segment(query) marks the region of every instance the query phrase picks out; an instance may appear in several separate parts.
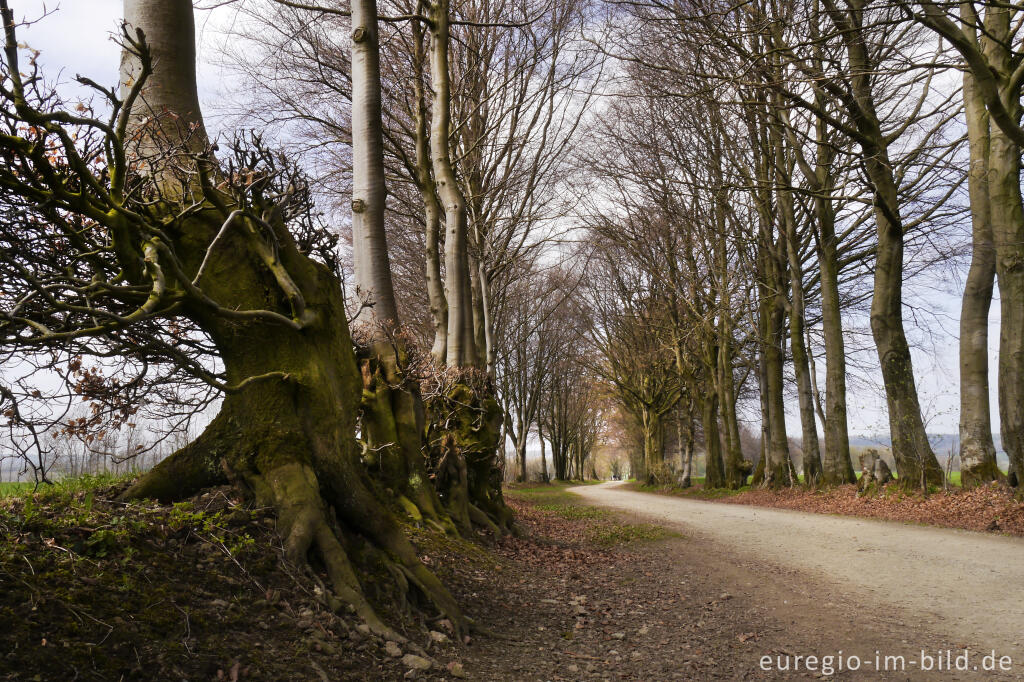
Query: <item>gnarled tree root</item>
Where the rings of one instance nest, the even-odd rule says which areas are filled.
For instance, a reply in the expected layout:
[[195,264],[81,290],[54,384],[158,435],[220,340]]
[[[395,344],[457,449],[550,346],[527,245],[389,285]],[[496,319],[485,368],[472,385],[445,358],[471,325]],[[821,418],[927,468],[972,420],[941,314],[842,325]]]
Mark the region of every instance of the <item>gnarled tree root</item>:
[[318,483],[312,468],[303,464],[292,462],[280,466],[263,475],[247,475],[246,480],[260,502],[272,505],[278,512],[279,531],[284,540],[285,557],[294,565],[306,564],[308,552],[315,547],[323,561],[333,589],[338,598],[352,607],[374,633],[391,640],[405,642],[403,638],[383,623],[365,598],[357,578],[345,551],[327,520],[325,506],[320,496]]
[[[406,639],[387,626],[368,602],[346,552],[330,522],[316,473],[310,465],[292,460],[278,465],[264,473],[249,469],[236,473],[253,493],[258,503],[272,506],[278,513],[278,530],[283,539],[286,560],[298,566],[307,565],[309,552],[314,550],[321,557],[335,595],[340,602],[349,605],[374,633],[389,640],[405,643]],[[455,600],[437,578],[419,559],[412,545],[394,522],[385,523],[378,516],[374,523],[365,523],[366,519],[352,519],[355,528],[362,531],[401,575],[414,586],[451,622],[457,634],[467,630],[467,622]],[[126,499],[152,497],[165,501],[180,500],[210,485],[228,482],[226,464],[215,468],[217,475],[192,477],[186,480],[187,485],[177,485],[176,472],[194,470],[199,450],[190,446],[179,451],[144,476],[122,496]],[[364,498],[370,491],[362,489],[355,497]],[[338,509],[345,523],[344,510]],[[404,592],[408,585],[400,585]]]

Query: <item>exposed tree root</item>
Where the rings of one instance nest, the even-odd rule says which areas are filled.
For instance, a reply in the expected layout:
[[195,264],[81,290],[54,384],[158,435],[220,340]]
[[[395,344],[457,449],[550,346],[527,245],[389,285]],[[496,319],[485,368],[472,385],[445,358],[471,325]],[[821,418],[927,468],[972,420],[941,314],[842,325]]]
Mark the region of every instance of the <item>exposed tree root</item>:
[[[248,462],[239,461],[231,470],[232,478],[244,483],[252,492],[259,503],[274,507],[278,514],[280,533],[283,539],[286,559],[297,566],[307,565],[310,551],[319,555],[327,572],[335,597],[359,615],[374,633],[392,641],[405,642],[404,638],[386,625],[368,602],[347,554],[329,520],[325,499],[321,495],[322,477],[318,478],[312,465],[285,456],[277,460],[257,457],[257,461],[278,463],[264,473]],[[342,522],[366,536],[372,544],[381,550],[386,564],[399,577],[396,581],[403,594],[412,584],[452,623],[458,634],[466,630],[466,621],[455,600],[437,578],[422,563],[408,539],[358,476],[346,476],[339,470],[340,478],[354,483],[342,504],[334,504]],[[199,456],[197,448],[191,446],[178,452],[146,475],[124,494],[128,498],[149,496],[151,491],[161,491],[160,499],[171,501],[189,496],[204,486],[200,485],[176,486],[173,476]],[[221,476],[215,482],[226,482],[225,467],[216,467]]]
[[489,516],[473,504],[469,504],[468,509],[471,521],[475,524],[485,528],[492,532],[496,537],[500,539],[504,533],[499,527]]
[[397,641],[405,640],[382,622],[365,598],[358,580],[345,551],[327,520],[326,512],[315,474],[309,466],[293,462],[280,466],[262,476],[248,476],[246,481],[261,503],[271,505],[278,511],[279,531],[283,538],[286,558],[297,566],[306,563],[309,550],[315,548],[322,559],[336,596],[352,607],[375,634]]
[[[455,532],[455,527],[444,512],[437,495],[427,476],[423,458],[424,408],[415,387],[401,377],[394,357],[395,349],[378,343],[372,351],[376,356],[362,359],[360,367],[363,385],[361,404],[361,425],[365,440],[363,459],[372,471],[376,471],[382,483],[396,492],[403,507],[414,519],[426,521],[449,532]],[[405,504],[406,500],[415,506],[415,511]],[[390,362],[381,359],[390,356]]]

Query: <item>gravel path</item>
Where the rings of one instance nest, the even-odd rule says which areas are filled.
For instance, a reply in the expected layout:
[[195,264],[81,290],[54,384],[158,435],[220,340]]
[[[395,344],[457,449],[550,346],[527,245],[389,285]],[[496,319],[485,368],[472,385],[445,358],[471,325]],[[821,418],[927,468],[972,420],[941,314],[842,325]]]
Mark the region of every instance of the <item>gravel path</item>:
[[982,653],[995,649],[999,654],[1012,656],[1015,675],[1024,669],[1024,606],[1020,591],[1024,581],[1024,539],[946,529],[677,498],[625,489],[618,483],[571,488],[589,504],[631,512],[664,525],[669,525],[744,559],[806,574],[811,581],[831,583],[858,606],[873,612],[885,608],[909,628],[902,643],[913,644],[913,636],[920,628]]

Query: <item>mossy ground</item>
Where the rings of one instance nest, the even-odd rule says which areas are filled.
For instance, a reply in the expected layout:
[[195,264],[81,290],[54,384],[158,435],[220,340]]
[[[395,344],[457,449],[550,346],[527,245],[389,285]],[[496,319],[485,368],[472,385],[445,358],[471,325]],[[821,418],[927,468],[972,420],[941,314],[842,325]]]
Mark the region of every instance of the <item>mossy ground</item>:
[[[128,482],[89,477],[7,497],[0,501],[0,630],[0,680],[97,680],[326,679],[335,680],[400,679],[406,671],[383,653],[383,642],[368,634],[352,614],[335,614],[322,604],[324,576],[288,565],[283,559],[272,510],[250,506],[230,487],[212,489],[186,502],[165,506],[151,501],[124,503],[115,500]],[[376,586],[369,570],[367,587],[394,628],[426,647],[430,640],[421,622],[390,602],[384,579]]]

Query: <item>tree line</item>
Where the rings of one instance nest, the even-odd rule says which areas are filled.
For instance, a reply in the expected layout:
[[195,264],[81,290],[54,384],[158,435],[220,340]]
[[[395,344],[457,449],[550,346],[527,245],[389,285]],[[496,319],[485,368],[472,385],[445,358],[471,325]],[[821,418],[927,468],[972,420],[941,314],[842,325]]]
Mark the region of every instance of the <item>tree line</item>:
[[[881,368],[898,475],[906,486],[933,485],[943,474],[925,431],[904,322],[904,285],[956,254],[957,227],[971,220],[971,261],[961,318],[961,459],[965,485],[1000,479],[988,416],[987,321],[995,281],[1000,285],[999,411],[1013,485],[1024,461],[1024,409],[1020,402],[1023,215],[1019,183],[1021,58],[1016,8],[1004,5],[815,0],[746,3],[451,0],[239,0],[222,4],[235,17],[221,47],[237,98],[218,111],[223,133],[213,134],[198,97],[195,13],[190,0],[125,0],[120,79],[113,87],[79,76],[92,98],[71,97],[52,87],[18,32],[25,26],[11,0],[0,0],[5,34],[0,73],[0,333],[3,423],[10,446],[45,481],[62,438],[109,445],[113,432],[158,423],[170,437],[209,407],[219,409],[202,432],[139,478],[123,496],[176,500],[228,481],[278,511],[288,556],[299,564],[318,554],[340,603],[352,605],[374,629],[386,631],[364,595],[357,573],[368,564],[383,565],[463,630],[471,625],[402,531],[401,518],[453,534],[515,530],[501,493],[506,443],[511,443],[516,477],[526,478],[528,442],[539,437],[544,478],[584,478],[608,420],[626,424],[634,476],[653,481],[675,477],[667,451],[676,446],[684,485],[691,477],[696,442],[703,442],[708,487],[796,484],[785,419],[789,392],[795,389],[801,426],[801,473],[807,485],[853,482],[847,418],[845,326],[851,316],[866,311]],[[755,466],[745,453],[744,405],[760,414],[762,452]],[[825,383],[819,391],[814,352],[824,346]]]
[[[708,486],[737,488],[747,482],[768,486],[838,484],[856,480],[849,445],[846,333],[852,319],[866,314],[883,381],[893,456],[901,483],[917,488],[942,483],[943,472],[926,433],[905,324],[905,289],[958,256],[958,231],[970,224],[970,261],[960,318],[960,460],[964,486],[1005,478],[996,463],[988,395],[988,320],[994,285],[998,281],[1001,326],[998,369],[1000,429],[1010,463],[1009,482],[1015,486],[1022,462],[1017,322],[1024,312],[1015,265],[1022,238],[1019,149],[1020,91],[1019,9],[990,3],[796,1],[735,4],[638,2],[616,7],[613,33],[601,49],[619,64],[618,96],[609,103],[586,161],[594,176],[589,211],[582,217],[597,264],[594,300],[601,319],[595,328],[603,375],[634,423],[638,444],[634,470],[649,481],[664,477],[664,418],[682,419],[680,441],[697,428],[704,433]],[[762,451],[755,470],[740,450],[738,403],[755,403],[762,432]],[[799,466],[793,466],[784,416],[791,389],[801,425]],[[815,348],[823,348],[825,382],[819,390]]]

